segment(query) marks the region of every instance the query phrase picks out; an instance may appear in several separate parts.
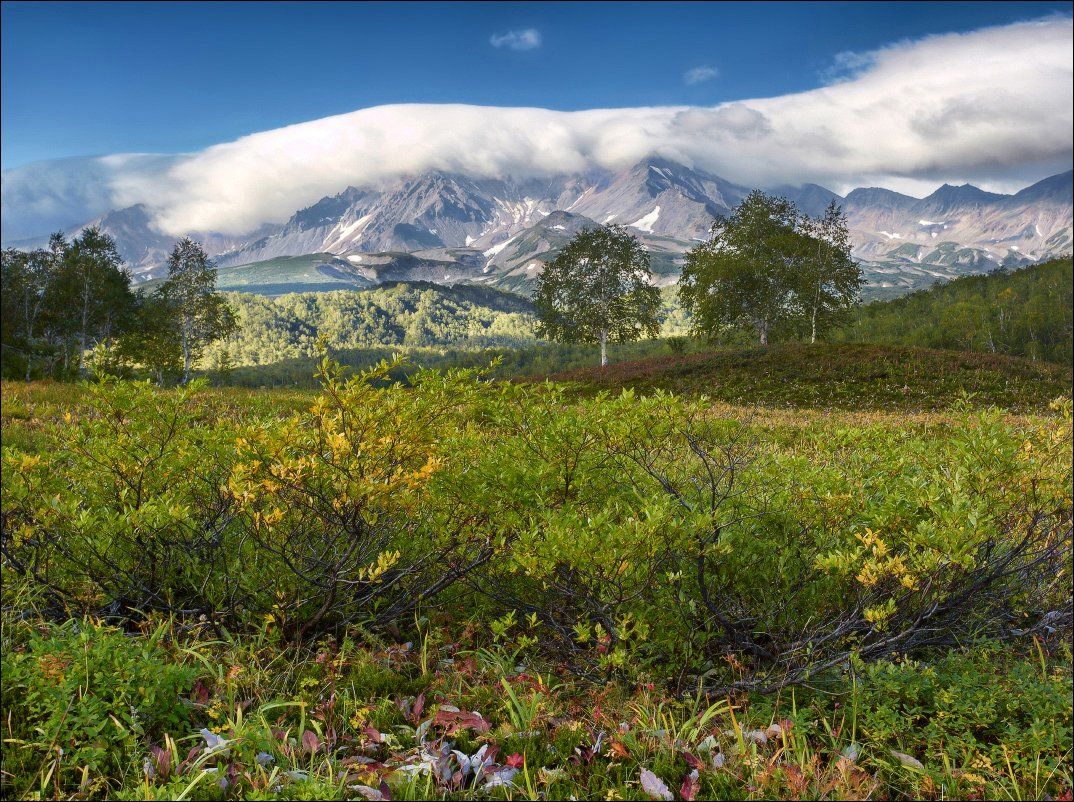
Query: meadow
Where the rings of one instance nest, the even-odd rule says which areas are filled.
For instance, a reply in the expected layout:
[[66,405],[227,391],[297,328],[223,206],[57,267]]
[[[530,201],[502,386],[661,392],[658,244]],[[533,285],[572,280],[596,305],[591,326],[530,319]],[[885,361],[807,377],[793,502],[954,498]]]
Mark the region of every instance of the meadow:
[[3,383],[3,796],[18,798],[213,799],[340,799],[1071,798],[1071,369],[1004,357],[876,346],[797,346],[663,354],[623,364],[503,382],[504,366],[423,371],[390,361],[353,376],[329,359],[320,364],[318,389],[157,388],[108,377],[87,383]]

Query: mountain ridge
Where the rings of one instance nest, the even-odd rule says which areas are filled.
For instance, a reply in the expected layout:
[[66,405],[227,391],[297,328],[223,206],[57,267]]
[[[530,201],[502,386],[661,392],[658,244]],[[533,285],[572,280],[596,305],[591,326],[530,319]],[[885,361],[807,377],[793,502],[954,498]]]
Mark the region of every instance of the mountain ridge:
[[[288,257],[324,254],[355,266],[380,266],[367,277],[375,283],[378,275],[453,283],[466,281],[523,290],[573,233],[587,225],[624,224],[652,254],[658,283],[674,283],[686,249],[707,237],[714,219],[728,214],[750,189],[666,158],[650,157],[621,170],[595,170],[540,179],[479,179],[441,169],[404,177],[381,188],[348,187],[293,213],[285,223],[266,225],[245,237],[194,231],[223,271]],[[988,192],[970,184],[945,184],[921,199],[880,187],[858,187],[843,196],[817,184],[779,185],[768,190],[792,199],[805,213],[817,215],[833,200],[847,213],[855,255],[863,264],[868,282],[881,294],[910,290],[939,279],[1021,265],[1067,252],[1071,248],[1072,171],[1043,179],[1011,195]],[[148,210],[140,205],[112,211],[91,222],[116,237],[120,251],[138,280],[160,275],[173,239],[154,230]]]

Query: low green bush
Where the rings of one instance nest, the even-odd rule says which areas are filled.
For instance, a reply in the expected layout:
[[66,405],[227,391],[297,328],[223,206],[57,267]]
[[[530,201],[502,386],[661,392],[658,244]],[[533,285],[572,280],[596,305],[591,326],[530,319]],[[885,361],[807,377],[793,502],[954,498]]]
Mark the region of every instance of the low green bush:
[[90,619],[74,619],[58,625],[6,621],[2,662],[2,719],[6,722],[3,765],[5,794],[20,797],[36,785],[45,796],[74,786],[86,793],[102,793],[112,781],[143,770],[138,757],[144,753],[144,739],[184,727],[191,717],[181,698],[192,686],[195,670],[176,661],[160,642],[164,626],[146,636],[133,636]]

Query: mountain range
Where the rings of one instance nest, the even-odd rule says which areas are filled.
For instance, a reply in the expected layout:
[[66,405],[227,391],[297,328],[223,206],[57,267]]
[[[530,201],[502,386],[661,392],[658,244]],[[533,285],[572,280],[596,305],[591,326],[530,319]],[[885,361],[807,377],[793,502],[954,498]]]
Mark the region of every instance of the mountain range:
[[[350,187],[296,212],[283,224],[265,226],[243,237],[191,231],[217,261],[221,288],[265,293],[361,286],[397,280],[422,280],[445,284],[469,282],[525,291],[540,269],[579,229],[596,224],[622,224],[649,250],[658,284],[675,283],[686,250],[707,236],[714,218],[728,214],[750,189],[667,159],[649,158],[621,171],[594,171],[545,179],[480,179],[436,171],[398,180],[395,184],[377,189]],[[834,199],[846,211],[856,257],[862,262],[870,296],[889,296],[962,275],[1020,266],[1072,251],[1072,172],[1067,170],[1010,195],[987,192],[969,184],[943,186],[921,199],[882,188],[858,188],[843,196],[815,184],[770,187],[768,191],[788,197],[805,213],[818,214]],[[112,211],[85,225],[97,225],[116,239],[120,252],[138,281],[159,277],[174,240],[154,230],[148,210],[140,205]],[[34,247],[40,240],[24,240],[15,247]]]

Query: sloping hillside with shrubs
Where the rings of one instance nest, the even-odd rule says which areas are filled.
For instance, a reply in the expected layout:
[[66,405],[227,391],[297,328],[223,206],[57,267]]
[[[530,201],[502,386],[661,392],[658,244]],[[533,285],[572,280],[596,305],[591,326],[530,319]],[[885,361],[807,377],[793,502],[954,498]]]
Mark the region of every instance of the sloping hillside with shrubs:
[[870,303],[858,309],[852,322],[832,336],[836,340],[976,351],[1070,364],[1074,354],[1072,339],[1074,331],[1074,268],[1069,257],[1011,271],[964,277],[890,301]]

